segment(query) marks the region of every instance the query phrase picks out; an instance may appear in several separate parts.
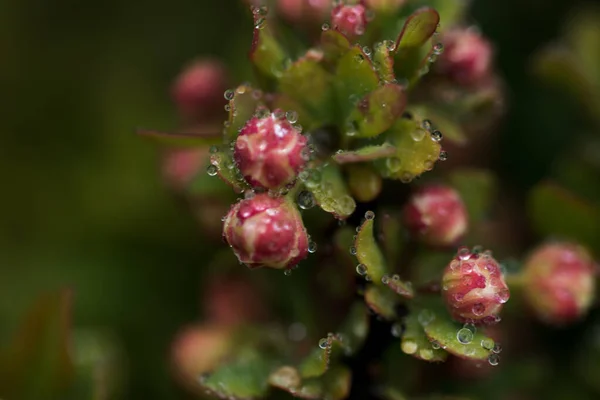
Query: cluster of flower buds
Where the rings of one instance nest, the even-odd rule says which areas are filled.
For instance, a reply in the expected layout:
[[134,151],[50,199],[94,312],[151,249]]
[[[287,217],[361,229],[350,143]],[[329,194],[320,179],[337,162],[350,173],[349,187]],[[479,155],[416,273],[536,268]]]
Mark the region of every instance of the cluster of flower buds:
[[367,9],[362,3],[356,4],[347,4],[341,3],[332,10],[331,18],[331,22],[334,28],[338,30],[352,40],[364,34],[366,29],[367,22]]

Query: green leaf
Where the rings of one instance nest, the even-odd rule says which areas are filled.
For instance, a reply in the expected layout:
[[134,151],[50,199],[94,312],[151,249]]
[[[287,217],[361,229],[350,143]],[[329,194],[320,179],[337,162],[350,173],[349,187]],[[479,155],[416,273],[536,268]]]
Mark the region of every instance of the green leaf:
[[403,234],[403,230],[399,216],[386,213],[382,215],[381,227],[382,245],[387,263],[392,269],[397,263],[404,243]]
[[357,127],[356,137],[373,137],[378,135],[390,128],[395,121],[401,116],[405,108],[407,99],[403,88],[398,85],[389,83],[377,88],[362,99],[353,110],[347,120],[347,125]]
[[[369,93],[375,90],[379,85],[379,78],[375,70],[369,57],[365,55],[360,46],[354,46],[341,58],[337,66],[335,77],[335,87],[341,114],[340,116],[342,121],[347,121],[347,117],[352,111],[361,99]],[[349,129],[353,129],[356,127],[350,126]]]
[[250,53],[250,58],[260,76],[269,81],[276,81],[282,74],[285,68],[285,63],[288,57],[285,51],[276,39],[269,24],[269,19],[264,15],[260,13],[254,13],[254,28],[252,46]]
[[344,351],[346,356],[355,354],[362,346],[368,334],[369,328],[369,318],[367,310],[365,306],[362,302],[355,302],[350,308],[345,318],[344,322],[340,328],[338,336],[344,345]]
[[225,145],[217,149],[217,151],[211,154],[210,160],[211,166],[216,167],[216,173],[222,180],[233,188],[238,193],[242,192],[249,187],[245,180],[243,178],[233,159],[233,154],[229,146]]
[[470,224],[474,225],[483,220],[490,211],[494,200],[496,196],[497,181],[490,171],[479,169],[470,169],[464,168],[455,170],[449,175],[449,182],[459,193],[464,203],[469,215]]
[[370,145],[356,150],[346,151],[339,151],[331,157],[339,164],[354,163],[370,161],[382,158],[390,157],[397,153],[397,149],[388,143],[385,143],[381,145]]
[[142,137],[149,139],[161,145],[183,147],[200,147],[208,145],[217,144],[222,142],[221,128],[217,126],[205,126],[203,127],[199,127],[182,132],[167,132],[140,128],[136,130],[136,133]]
[[327,29],[321,35],[321,47],[323,51],[325,61],[330,64],[335,64],[351,49],[351,45],[348,39],[340,32],[333,29]]
[[444,112],[438,109],[427,107],[423,109],[423,114],[427,115],[434,127],[442,132],[445,140],[448,140],[458,145],[463,145],[467,143],[468,139],[460,124]]
[[41,295],[28,312],[8,348],[4,349],[0,357],[0,397],[8,399],[33,400],[58,397],[68,386],[73,378],[73,366],[69,351],[69,337],[71,313],[71,292],[67,290]]
[[327,337],[320,340],[319,344],[300,364],[298,368],[300,374],[302,378],[312,378],[321,376],[328,371],[332,360],[340,356],[345,351],[345,345],[338,335],[330,333]]
[[394,65],[394,59],[392,54],[390,48],[393,48],[394,44],[392,41],[385,41],[376,43],[373,56],[373,63],[378,73],[379,77],[382,82],[392,82],[395,80]]
[[330,164],[319,170],[312,170],[312,176],[305,184],[308,190],[312,192],[317,204],[325,211],[331,213],[338,219],[345,219],[353,213],[356,207],[356,203],[350,195],[338,166],[334,164]]
[[405,282],[400,279],[399,275],[396,274],[391,277],[387,276],[383,276],[383,281],[385,285],[398,295],[407,299],[412,299],[415,295],[413,287],[411,282]]
[[401,343],[401,347],[403,352],[419,359],[431,362],[441,362],[446,360],[448,353],[439,346],[434,347],[432,343],[425,334],[424,329],[418,318],[418,314],[412,312],[405,320],[405,326],[406,328],[402,336]]
[[530,191],[528,202],[528,212],[534,228],[538,234],[546,236],[553,236],[576,241],[598,251],[600,247],[600,212],[599,208],[551,182],[541,182]]
[[413,120],[403,118],[396,121],[389,131],[384,134],[386,141],[397,148],[396,155],[385,160],[379,160],[375,162],[384,177],[394,179],[399,179],[405,182],[409,182],[416,177],[433,168],[434,164],[438,160],[441,149],[440,143],[432,139],[431,133],[421,128],[419,124]]
[[364,294],[365,302],[373,312],[388,320],[394,320],[396,317],[396,306],[399,301],[399,297],[385,286],[369,285],[366,289]]
[[247,85],[242,85],[234,90],[233,98],[229,102],[229,115],[224,132],[224,138],[226,143],[233,141],[237,138],[240,130],[244,127],[248,120],[253,117],[257,108],[261,103],[257,95],[258,91]]
[[424,309],[420,312],[428,311],[434,317],[426,323],[421,322],[424,327],[425,333],[430,340],[435,341],[445,350],[449,353],[462,358],[476,360],[483,360],[487,361],[495,344],[493,340],[482,333],[480,328],[472,335],[472,339],[466,344],[459,342],[457,335],[460,329],[469,330],[462,325],[453,321],[447,313],[439,309],[435,311],[431,309]]
[[460,0],[414,0],[410,3],[418,7],[428,6],[436,10],[439,14],[442,27],[445,29],[461,23],[469,6],[469,2]]
[[334,94],[331,89],[332,76],[326,70],[322,68],[317,59],[306,56],[290,65],[283,73],[280,79],[279,84],[280,91],[304,106],[308,110],[322,123],[330,122],[329,117],[332,113],[333,96]]
[[382,284],[381,280],[383,276],[389,272],[382,253],[378,245],[375,240],[374,233],[374,219],[365,219],[356,236],[355,245],[357,259],[366,269],[366,274],[377,286]]
[[297,398],[308,399],[325,399],[339,400],[346,399],[349,395],[351,383],[351,371],[345,366],[338,365],[332,368],[322,376],[317,378],[311,378],[301,381],[297,371],[292,367],[282,367],[272,376],[270,381],[272,385],[288,392]]
[[394,64],[397,76],[411,81],[431,51],[431,46],[428,42],[435,32],[440,21],[439,14],[432,8],[425,7],[416,11],[408,17],[400,34],[396,42],[396,47],[395,60]]

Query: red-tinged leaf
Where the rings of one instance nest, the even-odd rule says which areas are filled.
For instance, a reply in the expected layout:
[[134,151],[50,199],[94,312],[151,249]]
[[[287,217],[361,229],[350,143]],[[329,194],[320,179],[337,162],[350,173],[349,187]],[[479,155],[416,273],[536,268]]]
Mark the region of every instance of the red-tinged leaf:
[[324,30],[321,36],[321,47],[323,51],[325,62],[335,65],[351,48],[351,44],[344,34],[334,29]]
[[268,80],[277,80],[281,75],[285,68],[285,62],[288,58],[284,50],[275,37],[269,23],[269,19],[263,13],[258,12],[254,14],[254,28],[252,46],[250,54],[250,58],[259,74]]
[[387,320],[392,320],[396,318],[396,306],[399,300],[399,297],[385,286],[379,286],[371,285],[366,288],[364,296],[365,302],[372,311]]
[[203,127],[199,127],[180,132],[169,132],[139,128],[136,132],[137,134],[143,137],[151,140],[162,145],[185,147],[200,147],[208,145],[217,144],[222,142],[222,128],[218,126],[207,126]]
[[357,105],[348,118],[348,124],[357,127],[356,137],[374,137],[382,133],[391,127],[394,122],[401,116],[405,108],[407,100],[404,90],[401,86],[394,84],[386,84],[377,88],[362,99]]
[[312,175],[305,183],[306,187],[313,195],[318,205],[325,211],[332,214],[339,219],[346,219],[353,213],[356,207],[356,202],[351,196],[342,176],[339,166],[332,163],[319,170],[312,171]]
[[342,341],[340,336],[334,334],[330,334],[325,338],[321,339],[317,347],[302,361],[298,367],[298,371],[303,379],[308,378],[320,377],[328,371],[332,359],[338,357],[343,354],[345,345]]
[[54,398],[65,390],[73,378],[73,367],[69,352],[71,309],[71,300],[72,294],[68,289],[59,292],[42,295],[30,309],[8,348],[4,349],[0,359],[0,397],[8,399],[31,400]]
[[392,41],[383,41],[376,45],[373,57],[373,63],[377,71],[382,82],[392,82],[395,80],[394,65],[394,55],[390,49],[394,45]]
[[395,147],[387,143],[380,145],[367,146],[356,150],[339,152],[333,155],[333,159],[339,164],[356,163],[376,160],[379,159],[394,156],[397,150]]
[[438,362],[445,361],[448,355],[448,353],[439,346],[433,347],[431,342],[425,334],[424,328],[418,319],[418,315],[413,312],[406,318],[405,323],[406,328],[402,336],[401,343],[401,348],[403,352],[419,359],[430,362]]
[[[388,271],[383,255],[379,246],[375,240],[374,233],[374,219],[366,219],[360,227],[355,240],[356,257],[363,268],[367,277],[377,285],[381,285],[382,283],[381,279]],[[360,273],[364,272],[357,267]]]

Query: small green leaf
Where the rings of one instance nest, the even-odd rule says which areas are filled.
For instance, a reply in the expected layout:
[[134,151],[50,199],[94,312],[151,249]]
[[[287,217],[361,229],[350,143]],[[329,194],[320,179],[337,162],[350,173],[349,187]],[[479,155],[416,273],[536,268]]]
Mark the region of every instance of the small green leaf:
[[308,190],[312,192],[317,203],[324,211],[331,213],[338,219],[345,219],[353,213],[356,207],[355,200],[351,197],[345,184],[340,170],[338,166],[334,164],[330,164],[319,170],[312,170],[312,176],[305,184]]
[[322,123],[333,122],[328,120],[328,116],[332,114],[333,93],[331,89],[332,76],[326,70],[322,68],[317,59],[306,56],[290,65],[283,73],[280,79],[279,84],[280,91],[304,106],[308,110]]
[[224,132],[225,142],[229,143],[237,138],[239,131],[243,128],[247,121],[253,117],[258,106],[261,104],[255,90],[251,87],[247,85],[241,85],[232,92],[234,92],[233,97],[229,102],[229,117]]
[[386,84],[377,88],[362,99],[353,110],[347,120],[347,125],[354,125],[358,128],[355,136],[360,137],[373,137],[378,135],[390,128],[395,121],[401,116],[405,108],[407,99],[404,90],[401,86],[394,84]]
[[334,29],[324,30],[321,36],[321,47],[323,51],[325,61],[331,64],[335,64],[351,49],[351,45],[348,39],[340,32]]
[[600,249],[600,212],[599,208],[561,187],[551,182],[542,182],[535,186],[529,194],[528,205],[528,212],[535,230],[540,234],[546,236],[553,236],[577,241],[593,249]]
[[339,164],[354,163],[370,161],[378,159],[390,157],[397,153],[397,149],[388,143],[385,143],[381,145],[370,145],[356,150],[346,151],[342,151],[335,154],[331,157]]
[[446,360],[448,353],[439,346],[432,343],[425,334],[424,329],[418,318],[418,315],[413,312],[405,319],[405,326],[406,328],[402,336],[401,343],[401,347],[403,352],[419,359],[431,362],[440,362]]
[[470,224],[474,225],[483,220],[490,211],[492,207],[492,203],[496,196],[497,181],[490,171],[478,169],[468,169],[464,168],[455,170],[450,174],[449,179],[450,184],[458,191],[464,203],[469,215]]
[[356,256],[360,264],[366,268],[366,274],[377,286],[382,284],[381,279],[388,271],[383,255],[378,245],[375,240],[373,227],[374,225],[374,219],[366,219],[360,227],[355,239]]
[[259,74],[263,77],[270,81],[278,79],[282,74],[285,68],[285,62],[288,58],[284,50],[274,36],[270,26],[268,18],[260,13],[254,13],[254,28],[252,46],[250,54],[250,58]]
[[71,313],[71,293],[68,289],[63,291],[42,295],[28,312],[8,348],[4,349],[0,356],[0,397],[9,399],[33,400],[56,397],[66,389],[73,378],[73,366],[69,351],[69,337]]
[[300,363],[298,369],[302,378],[309,378],[320,377],[328,371],[332,360],[340,356],[345,351],[345,344],[341,341],[339,336],[334,334],[328,334],[326,338],[321,339],[318,346]]
[[322,376],[315,378],[310,378],[300,381],[296,370],[292,367],[282,367],[271,377],[270,382],[272,385],[288,392],[297,398],[308,399],[324,399],[341,400],[347,398],[350,390],[351,382],[351,371],[345,366],[338,365],[333,367]]
[[432,8],[425,7],[416,11],[408,17],[400,34],[396,42],[396,51],[394,64],[397,76],[412,80],[423,63],[431,51],[431,46],[428,42],[435,32],[440,21],[439,14]]
[[431,121],[434,127],[442,132],[445,140],[448,140],[458,145],[463,145],[467,143],[467,137],[460,124],[447,114],[440,110],[432,108],[425,108],[423,112]]
[[400,296],[408,299],[412,299],[415,295],[413,287],[411,282],[406,282],[401,280],[399,276],[395,274],[391,277],[384,277],[383,281],[385,285],[389,287],[395,293]]
[[422,128],[413,120],[403,118],[396,121],[389,131],[384,134],[386,141],[397,148],[396,155],[385,160],[377,160],[376,164],[384,177],[394,179],[399,179],[405,182],[409,182],[416,177],[433,168],[434,164],[438,160],[441,150],[441,146],[439,142],[433,139],[431,133]]
[[344,349],[345,355],[353,355],[361,348],[368,334],[369,328],[369,318],[367,310],[365,306],[362,302],[357,302],[351,306],[340,329],[338,336],[344,345]]
[[[237,193],[242,192],[249,187],[234,162],[232,152],[228,146],[221,146],[217,152],[211,154],[210,161],[211,166],[209,168],[214,167],[216,173],[222,180],[233,188]],[[212,176],[212,173],[208,174]]]
[[369,285],[366,289],[364,294],[365,302],[373,312],[388,320],[392,320],[396,318],[396,306],[399,301],[399,297],[385,286]]
[[384,213],[381,222],[381,229],[382,243],[387,263],[392,269],[397,264],[404,242],[402,234],[403,234],[403,230],[399,216]]
[[427,309],[434,316],[431,320],[424,324],[424,329],[425,333],[430,340],[435,341],[446,351],[458,357],[475,360],[483,360],[487,361],[494,346],[494,341],[482,333],[480,328],[463,344],[457,338],[459,330],[468,329],[453,321],[447,313],[441,310],[434,311]]
[[390,49],[393,45],[393,42],[389,41],[384,41],[378,43],[375,47],[373,58],[373,63],[375,67],[382,82],[391,82],[395,80],[394,65],[394,59]]
[[348,116],[363,97],[377,88],[379,84],[379,78],[375,70],[369,57],[365,55],[360,46],[354,46],[340,59],[335,75],[335,87],[337,94],[337,99],[340,106],[341,120],[346,121]]
[[209,145],[222,143],[222,139],[221,128],[217,126],[206,126],[192,129],[182,132],[167,132],[140,128],[136,130],[136,133],[142,137],[149,139],[157,143],[162,145],[182,147],[200,147]]

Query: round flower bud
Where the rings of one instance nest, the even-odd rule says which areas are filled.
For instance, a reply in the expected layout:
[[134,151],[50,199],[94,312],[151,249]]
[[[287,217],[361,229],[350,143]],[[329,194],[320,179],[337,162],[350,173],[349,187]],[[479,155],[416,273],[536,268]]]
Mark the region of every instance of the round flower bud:
[[351,40],[356,38],[364,34],[367,24],[366,9],[363,4],[350,5],[340,4],[333,9],[331,15],[331,22],[334,29],[336,29],[345,35]]
[[185,190],[192,180],[205,166],[208,160],[209,152],[208,147],[199,147],[201,148],[180,149],[167,152],[163,160],[162,167],[162,171],[165,182],[168,186],[176,190]]
[[323,22],[331,8],[332,2],[331,0],[278,0],[277,3],[278,10],[283,17],[291,22],[300,23],[309,23],[317,21],[319,23]]
[[452,29],[443,36],[442,41],[444,48],[443,52],[436,63],[436,68],[438,72],[461,84],[468,85],[479,81],[489,74],[491,68],[493,52],[490,42],[486,39],[478,32],[472,29],[463,29]]
[[279,118],[277,112],[270,114],[263,118],[254,117],[247,122],[240,132],[234,146],[234,157],[238,167],[247,182],[254,187],[269,189],[277,189],[293,182],[306,163],[306,150],[307,138],[285,118]]
[[439,185],[428,185],[420,188],[413,194],[404,208],[403,213],[404,222],[411,233],[425,243],[432,246],[450,246],[456,244],[466,233],[468,226],[468,218],[466,209],[458,193],[450,187]]
[[538,248],[529,256],[524,265],[524,282],[526,289],[524,294],[528,304],[537,317],[544,322],[556,325],[563,325],[575,321],[587,312],[593,300],[595,288],[594,264],[590,255],[583,247],[569,243],[549,243]]
[[183,118],[192,122],[196,122],[200,120],[211,116],[219,112],[224,112],[223,108],[226,102],[223,94],[227,88],[228,80],[225,67],[218,61],[210,59],[203,59],[195,62],[188,66],[182,71],[171,89],[172,97],[177,107],[180,114]]
[[497,322],[503,304],[507,302],[510,296],[509,290],[497,261],[487,251],[480,254],[470,252],[466,247],[462,247],[444,271],[442,279],[442,293],[447,306],[452,316],[456,321],[488,324]]
[[278,269],[288,269],[293,267],[306,257],[308,252],[308,237],[299,212],[294,204],[282,197],[271,197],[266,192],[241,201],[233,205],[225,219],[223,236],[241,262],[251,268],[268,267]]

